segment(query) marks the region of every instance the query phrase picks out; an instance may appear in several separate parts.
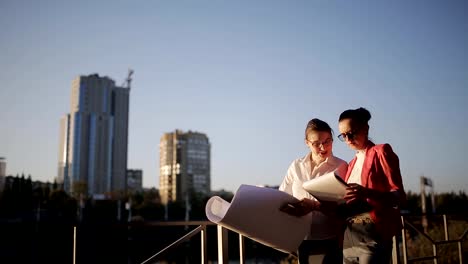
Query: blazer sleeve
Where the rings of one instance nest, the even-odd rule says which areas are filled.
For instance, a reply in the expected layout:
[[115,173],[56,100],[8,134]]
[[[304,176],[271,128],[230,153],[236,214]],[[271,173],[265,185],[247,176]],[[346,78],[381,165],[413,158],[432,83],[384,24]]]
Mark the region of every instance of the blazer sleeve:
[[389,191],[394,191],[397,193],[400,203],[406,200],[406,196],[403,185],[402,180],[399,163],[399,159],[397,155],[393,152],[392,147],[388,144],[384,144],[378,156],[383,172],[387,178],[390,189]]
[[343,163],[339,165],[339,167],[335,170],[337,171],[335,171],[338,176],[340,176],[344,181],[345,179],[348,167],[348,164],[345,162],[343,162]]

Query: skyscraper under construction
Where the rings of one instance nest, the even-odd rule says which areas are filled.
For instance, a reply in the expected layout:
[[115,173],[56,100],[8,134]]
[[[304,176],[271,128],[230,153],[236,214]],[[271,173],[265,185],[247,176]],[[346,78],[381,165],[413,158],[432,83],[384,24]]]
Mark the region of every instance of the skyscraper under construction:
[[61,119],[59,153],[58,178],[63,184],[66,191],[72,194],[102,195],[125,190],[126,186],[127,153],[128,135],[129,98],[130,88],[130,72],[126,88],[116,86],[114,81],[107,77],[101,77],[96,74],[78,77],[72,81],[71,107],[70,112]]

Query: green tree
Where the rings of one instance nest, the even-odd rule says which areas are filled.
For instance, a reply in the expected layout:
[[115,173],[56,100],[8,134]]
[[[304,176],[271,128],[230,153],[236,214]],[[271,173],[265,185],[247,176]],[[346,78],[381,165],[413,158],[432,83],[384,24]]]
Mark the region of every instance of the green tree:
[[88,187],[86,182],[82,181],[74,181],[72,185],[72,191],[73,197],[77,198],[76,199],[80,197],[80,195],[83,195],[85,197],[87,197],[87,189]]

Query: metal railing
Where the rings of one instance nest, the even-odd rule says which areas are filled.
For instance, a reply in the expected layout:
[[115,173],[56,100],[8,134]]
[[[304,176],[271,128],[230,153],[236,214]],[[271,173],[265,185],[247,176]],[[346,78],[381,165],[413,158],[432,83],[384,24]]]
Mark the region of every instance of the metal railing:
[[[438,258],[441,257],[437,254],[437,250],[440,245],[458,243],[458,253],[459,263],[463,263],[463,257],[462,244],[468,234],[468,229],[457,239],[449,239],[447,217],[443,215],[444,234],[445,239],[436,241],[407,220],[404,215],[401,218],[403,225],[401,236],[401,250],[398,241],[398,237],[393,237],[393,246],[392,259],[394,264],[401,264],[400,256],[402,256],[403,264],[412,263],[427,260],[432,260],[437,264]],[[198,234],[200,234],[201,244],[201,259],[200,263],[204,264],[208,264],[207,243],[207,226],[214,226],[214,223],[207,221],[176,221],[172,222],[152,222],[144,224],[147,226],[184,226],[188,228],[190,226],[196,226],[195,228],[175,241],[142,262],[140,264],[145,264],[156,263],[158,258],[165,254],[172,249],[191,239]],[[406,233],[409,229],[414,230],[432,244],[433,255],[409,258],[408,253]],[[228,248],[228,229],[221,226],[217,225],[217,240],[218,264],[229,263]],[[239,264],[245,264],[244,243],[244,236],[238,233],[239,239]],[[76,226],[74,229],[74,260],[75,262],[76,232]]]
[[[399,264],[401,255],[403,259],[403,264],[412,263],[427,260],[433,260],[435,264],[436,264],[439,257],[437,250],[440,245],[455,243],[458,243],[458,253],[459,263],[463,264],[463,257],[462,244],[468,234],[468,229],[457,239],[449,239],[448,226],[446,215],[443,215],[444,235],[445,239],[436,241],[405,219],[405,215],[401,217],[403,225],[401,240],[402,246],[401,250],[399,249],[397,236],[393,238],[393,246],[392,259],[394,264]],[[201,263],[207,263],[206,252],[206,225],[215,225],[211,222],[169,222],[165,223],[158,223],[159,226],[182,225],[187,225],[187,223],[191,225],[199,224],[201,225],[162,250],[140,264],[152,263],[150,261],[161,255],[166,251],[177,246],[183,242],[188,240],[199,232],[202,232],[202,246]],[[433,255],[409,258],[408,255],[406,232],[409,228],[421,235],[432,244],[433,251]],[[227,238],[228,230],[218,225],[217,230],[218,258],[218,264],[228,263],[229,259],[228,254],[228,245]],[[244,247],[244,237],[239,233],[239,263],[244,264],[245,260]]]
[[[160,256],[172,248],[176,247],[182,243],[191,239],[191,238],[199,233],[201,234],[201,263],[205,264],[206,262],[207,264],[207,251],[206,244],[207,240],[206,235],[206,225],[202,224],[197,227],[171,244],[166,247],[160,251],[150,257],[141,263],[142,264],[146,264],[150,263],[159,256]],[[183,224],[186,225],[188,224]]]
[[[140,263],[145,264],[155,263],[157,259],[172,249],[189,240],[200,233],[201,237],[201,258],[200,263],[204,264],[208,264],[207,243],[207,225],[215,225],[214,223],[207,221],[193,221],[187,222],[182,221],[178,222],[158,222],[148,224],[151,226],[198,226],[166,247]],[[228,230],[221,226],[217,225],[217,234],[218,256],[218,264],[229,263],[228,248]],[[239,264],[245,264],[244,243],[244,237],[239,233]]]
[[[468,233],[468,229],[465,229],[464,233],[457,239],[449,239],[447,218],[445,214],[442,215],[443,219],[444,231],[444,235],[445,239],[436,241],[427,234],[416,227],[413,224],[406,220],[404,216],[401,217],[403,225],[402,233],[401,235],[402,239],[402,243],[403,263],[405,264],[417,262],[427,260],[433,260],[434,264],[437,264],[439,256],[437,250],[440,245],[457,243],[458,247],[458,255],[459,263],[462,264],[463,262],[463,257],[462,244],[466,237]],[[410,258],[408,256],[408,252],[406,235],[406,231],[409,228],[415,231],[423,237],[432,244],[433,255],[429,256],[425,256]],[[399,259],[397,261],[396,263],[399,263]],[[395,263],[395,257],[393,262]]]

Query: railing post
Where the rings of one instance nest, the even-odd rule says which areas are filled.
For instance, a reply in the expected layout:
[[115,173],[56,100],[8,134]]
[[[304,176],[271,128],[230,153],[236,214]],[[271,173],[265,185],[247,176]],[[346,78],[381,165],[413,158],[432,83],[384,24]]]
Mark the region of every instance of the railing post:
[[445,240],[448,241],[449,239],[448,228],[446,215],[444,213],[443,217],[444,227],[445,236]]
[[433,248],[434,260],[434,264],[437,264],[438,259],[437,252],[437,247],[435,243],[433,243]]
[[398,264],[400,263],[399,252],[399,245],[397,240],[397,236],[396,235],[392,237],[393,242],[392,257],[392,263],[394,264]]
[[402,232],[402,243],[403,259],[403,263],[406,264],[408,263],[407,249],[406,240],[406,234],[405,225],[404,216],[401,216],[402,224],[403,225]]
[[458,247],[459,259],[459,263],[462,264],[463,264],[463,259],[462,246],[462,242],[460,239],[458,242]]
[[228,264],[229,260],[228,253],[228,241],[227,237],[228,233],[228,230],[217,224],[218,249],[218,264]]
[[201,231],[201,262],[202,264],[206,264],[208,263],[207,246],[207,232],[206,234],[207,227],[206,225],[202,225],[203,227]]
[[73,264],[76,264],[76,226],[74,226],[73,237]]
[[244,252],[244,238],[242,234],[239,234],[239,264],[244,264],[245,259]]

